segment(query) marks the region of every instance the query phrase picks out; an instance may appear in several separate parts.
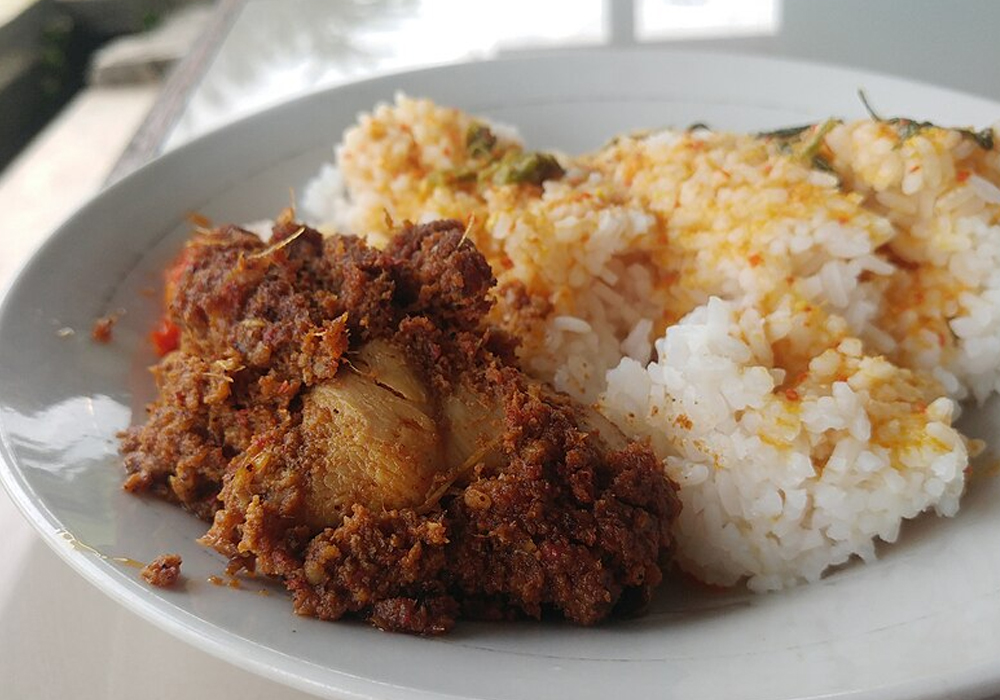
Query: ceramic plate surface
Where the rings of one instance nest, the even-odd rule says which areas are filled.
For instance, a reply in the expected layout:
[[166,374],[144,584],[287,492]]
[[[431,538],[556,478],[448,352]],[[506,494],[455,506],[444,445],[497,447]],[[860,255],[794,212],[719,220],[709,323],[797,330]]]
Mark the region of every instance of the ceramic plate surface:
[[[923,518],[905,527],[900,541],[871,565],[846,567],[816,584],[766,596],[711,593],[669,585],[647,617],[586,629],[560,624],[460,624],[452,635],[434,640],[386,634],[356,623],[331,624],[295,617],[280,587],[252,579],[236,589],[207,582],[225,566],[220,556],[194,543],[206,526],[172,506],[123,494],[115,433],[141,417],[153,388],[146,368],[155,361],[145,337],[157,313],[160,271],[186,237],[185,215],[195,210],[217,221],[248,222],[275,215],[318,169],[355,115],[401,90],[517,125],[530,146],[577,152],[598,146],[619,131],[704,122],[718,128],[754,130],[800,124],[833,115],[855,119],[865,114],[855,92],[862,86],[881,113],[980,127],[1000,118],[999,104],[923,85],[828,67],[743,57],[650,51],[621,53],[602,51],[454,66],[382,78],[307,96],[219,131],[162,158],[97,197],[43,245],[11,286],[0,309],[0,476],[14,499],[51,546],[83,576],[141,616],[225,661],[320,695],[339,698],[525,700],[542,697],[578,700],[594,698],[781,699],[813,697],[932,698],[975,697],[1000,690],[1000,478],[975,479],[956,519]],[[146,561],[166,551],[182,554],[187,584],[179,591],[151,590],[120,557]],[[965,428],[995,444],[1000,411],[993,405],[966,411]],[[123,310],[110,345],[94,344],[88,332],[98,316]]]

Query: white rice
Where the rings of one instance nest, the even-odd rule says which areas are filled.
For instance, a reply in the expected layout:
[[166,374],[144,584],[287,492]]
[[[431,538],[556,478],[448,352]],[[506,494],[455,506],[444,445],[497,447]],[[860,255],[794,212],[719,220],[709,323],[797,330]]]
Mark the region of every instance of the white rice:
[[866,198],[866,206],[892,223],[897,232],[888,245],[891,252],[914,267],[893,277],[878,325],[898,340],[892,356],[902,364],[933,371],[953,398],[962,399],[970,395],[981,402],[1000,388],[1000,281],[1000,259],[1000,151],[986,151],[955,130],[925,129],[901,143],[894,131],[884,123],[864,122],[835,127],[827,138],[834,166],[851,189]]
[[[960,400],[971,394],[980,401],[1000,387],[1000,156],[947,129],[925,129],[902,142],[889,125],[870,121],[835,125],[818,147],[835,172],[822,172],[767,139],[700,129],[620,137],[603,149],[574,158],[560,156],[567,175],[539,189],[489,185],[475,188],[429,186],[433,173],[469,165],[463,142],[473,117],[426,101],[398,97],[394,104],[378,106],[345,134],[334,165],[324,168],[304,194],[303,211],[329,229],[362,234],[378,245],[390,235],[389,220],[464,219],[474,240],[493,265],[501,286],[518,283],[550,309],[543,318],[500,306],[496,322],[511,323],[521,336],[525,370],[598,407],[629,435],[648,439],[679,488],[684,507],[676,528],[681,566],[706,582],[768,591],[815,579],[852,557],[874,558],[876,540],[895,541],[902,521],[929,509],[947,517],[957,512],[969,456],[966,440],[950,425]],[[518,144],[516,132],[497,130],[504,144]]]
[[864,357],[860,340],[847,338],[810,360],[808,374],[793,390],[777,391],[787,374],[774,366],[773,346],[782,339],[756,311],[714,298],[672,327],[656,342],[657,360],[646,365],[626,357],[608,376],[608,387],[600,405],[607,415],[634,435],[647,436],[665,459],[666,472],[680,484],[683,507],[677,527],[681,566],[704,582],[729,586],[746,577],[751,590],[765,591],[819,578],[825,570],[856,555],[868,561],[874,557],[874,539],[895,542],[903,518],[911,518],[929,507],[946,516],[957,512],[968,458],[963,439],[950,425],[954,405],[948,398],[934,396],[935,385],[878,357]]

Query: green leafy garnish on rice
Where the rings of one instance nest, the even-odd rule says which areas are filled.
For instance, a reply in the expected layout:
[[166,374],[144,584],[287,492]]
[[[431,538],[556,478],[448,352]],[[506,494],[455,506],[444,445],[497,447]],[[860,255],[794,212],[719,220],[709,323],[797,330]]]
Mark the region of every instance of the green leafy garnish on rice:
[[838,119],[831,118],[821,123],[789,127],[766,132],[758,132],[757,137],[775,140],[778,144],[779,152],[801,161],[813,168],[828,173],[835,174],[833,167],[824,155],[820,152],[825,138],[829,132],[843,122]]
[[[858,89],[858,95],[866,111],[873,120],[893,126],[897,133],[901,144],[910,138],[929,128],[939,128],[948,129],[927,121],[919,121],[904,117],[883,118],[872,107],[864,90]],[[993,149],[995,144],[993,130],[990,126],[978,131],[966,128],[953,128],[952,130],[971,140],[984,150],[989,151]]]
[[782,128],[770,131],[758,132],[757,135],[760,138],[772,138],[781,141],[785,141],[799,137],[806,131],[815,126],[814,122],[809,124]]
[[481,123],[476,122],[470,126],[466,135],[466,148],[469,155],[474,158],[489,157],[492,153],[497,144],[497,139],[495,135],[489,127]]
[[522,150],[517,146],[502,143],[488,126],[480,122],[475,122],[467,129],[465,141],[466,152],[470,159],[469,163],[458,167],[433,171],[427,178],[427,183],[433,188],[444,186],[463,187],[490,185],[520,185],[525,184],[539,186],[545,181],[562,178],[565,172],[556,157],[548,153]]
[[538,186],[547,180],[560,178],[566,173],[554,155],[538,152],[524,152],[504,159],[493,176],[494,183],[507,185],[512,184],[530,184]]

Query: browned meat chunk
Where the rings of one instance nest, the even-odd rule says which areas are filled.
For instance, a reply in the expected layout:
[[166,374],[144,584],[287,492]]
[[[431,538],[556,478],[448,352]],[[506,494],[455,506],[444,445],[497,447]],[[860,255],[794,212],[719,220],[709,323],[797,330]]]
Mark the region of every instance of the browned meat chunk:
[[162,588],[171,588],[179,581],[182,559],[178,554],[166,554],[158,557],[143,568],[140,572],[140,576],[150,585]]
[[670,554],[670,526],[679,508],[674,489],[648,447],[630,443],[595,412],[526,377],[515,365],[512,340],[487,324],[494,279],[486,262],[453,220],[403,228],[384,252],[351,237],[327,238],[286,218],[277,224],[270,246],[232,226],[195,238],[179,260],[166,320],[180,329],[179,349],[165,357],[156,370],[159,393],[146,424],[129,429],[122,440],[129,490],[159,494],[214,522],[202,541],[231,558],[231,570],[243,568],[281,578],[293,594],[295,611],[329,620],[356,614],[383,629],[432,634],[448,631],[460,616],[495,618],[539,617],[551,610],[582,624],[593,624],[614,612],[646,603]]

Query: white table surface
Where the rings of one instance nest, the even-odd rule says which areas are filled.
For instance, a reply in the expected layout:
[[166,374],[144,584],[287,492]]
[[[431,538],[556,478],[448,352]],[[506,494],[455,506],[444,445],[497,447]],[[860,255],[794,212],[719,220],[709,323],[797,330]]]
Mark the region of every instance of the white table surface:
[[[684,26],[688,44],[701,48],[745,51],[852,65],[920,79],[1000,99],[1000,43],[994,39],[1000,20],[1000,3],[986,1],[908,0],[758,0],[639,0],[635,2],[510,0],[486,22],[487,5],[454,0],[399,2],[372,0],[357,7],[325,0],[249,0],[163,147],[170,149],[210,129],[308,89],[409,66],[485,57],[511,51],[571,50],[572,46],[629,43],[637,34],[653,42],[685,39],[642,16],[668,18],[672,27]],[[0,490],[0,699],[205,700],[223,698],[299,700],[307,696],[223,663],[169,636],[116,604],[71,571],[44,544]],[[95,192],[157,93],[150,86],[84,92],[0,180],[0,285],[6,282],[24,256],[80,203]],[[630,22],[630,5],[639,12]]]

